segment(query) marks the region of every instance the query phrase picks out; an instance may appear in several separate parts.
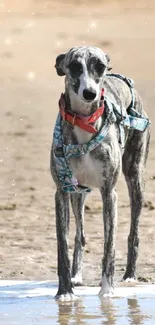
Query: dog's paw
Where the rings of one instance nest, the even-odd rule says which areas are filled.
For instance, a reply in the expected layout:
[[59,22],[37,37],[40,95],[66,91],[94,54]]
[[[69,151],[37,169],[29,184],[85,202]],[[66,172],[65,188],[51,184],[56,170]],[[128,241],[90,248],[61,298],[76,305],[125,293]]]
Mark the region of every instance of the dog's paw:
[[55,297],[56,302],[57,301],[61,301],[59,302],[63,301],[63,302],[67,301],[65,302],[70,301],[74,301],[78,299],[78,297],[71,293],[66,293],[68,294],[60,294],[62,295],[57,294]]
[[73,286],[82,286],[83,285],[82,282],[82,276],[77,274],[77,275],[71,278],[71,283],[72,281]]
[[111,287],[107,288],[109,289],[105,288],[102,287],[99,292],[98,296],[101,298],[108,297],[112,297],[114,294],[114,289],[112,287],[110,288]]
[[124,279],[123,277],[122,282],[133,283],[137,282],[136,278],[132,277],[131,278],[129,277],[125,278]]
[[122,279],[122,282],[126,282],[130,283],[131,282],[132,283],[137,282],[136,276],[134,272],[131,272],[127,270],[126,271]]
[[104,275],[101,282],[101,288],[98,295],[99,295],[100,298],[105,297],[110,297],[114,295],[114,288],[111,286],[110,285],[106,275]]

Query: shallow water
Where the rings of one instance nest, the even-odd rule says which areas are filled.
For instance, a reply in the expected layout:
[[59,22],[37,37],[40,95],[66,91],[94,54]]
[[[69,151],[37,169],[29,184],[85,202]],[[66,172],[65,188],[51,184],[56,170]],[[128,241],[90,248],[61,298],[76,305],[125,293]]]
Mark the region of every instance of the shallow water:
[[99,325],[103,324],[112,325],[123,325],[130,324],[137,325],[146,324],[155,325],[155,285],[147,286],[127,287],[117,288],[113,298],[106,298],[100,299],[97,295],[99,288],[87,287],[82,287],[78,289],[75,289],[75,293],[78,298],[74,301],[70,302],[57,302],[53,299],[57,289],[57,285],[49,282],[28,282],[0,281],[0,320],[2,325],[31,325],[35,324],[40,325],[46,325],[50,324],[55,325],[71,325],[75,324],[82,325],[86,324]]

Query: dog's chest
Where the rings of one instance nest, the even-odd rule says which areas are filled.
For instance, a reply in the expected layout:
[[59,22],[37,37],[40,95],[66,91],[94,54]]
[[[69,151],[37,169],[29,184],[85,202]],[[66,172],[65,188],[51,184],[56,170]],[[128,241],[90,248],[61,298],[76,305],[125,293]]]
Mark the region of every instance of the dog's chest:
[[72,166],[73,175],[77,180],[80,186],[81,185],[82,185],[90,187],[100,187],[101,183],[103,180],[103,168],[102,163],[98,160],[94,159],[92,155],[89,153],[79,158],[73,158],[70,160],[71,168]]

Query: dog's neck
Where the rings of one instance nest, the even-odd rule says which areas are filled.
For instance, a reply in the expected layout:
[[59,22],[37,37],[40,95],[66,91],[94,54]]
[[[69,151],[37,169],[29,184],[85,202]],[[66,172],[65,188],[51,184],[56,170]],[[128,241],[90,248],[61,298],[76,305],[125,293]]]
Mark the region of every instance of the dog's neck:
[[[94,112],[99,108],[100,104],[100,99],[92,103],[86,103],[78,98],[80,97],[74,93],[74,95],[72,90],[68,91],[66,88],[65,95],[65,99],[67,110],[76,113],[80,115],[88,116]],[[74,126],[73,131],[74,137],[78,138],[77,139],[77,142],[80,144],[88,143],[95,135],[95,134],[90,133],[82,129],[77,126]],[[102,123],[102,117],[99,117],[97,121],[93,125],[96,129],[98,131],[100,130]]]

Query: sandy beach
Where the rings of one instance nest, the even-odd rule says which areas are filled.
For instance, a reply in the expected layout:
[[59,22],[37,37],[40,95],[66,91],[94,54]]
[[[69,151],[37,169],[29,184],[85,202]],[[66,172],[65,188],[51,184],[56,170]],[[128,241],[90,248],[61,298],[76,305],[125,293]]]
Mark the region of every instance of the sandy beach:
[[[55,224],[54,200],[55,186],[50,175],[49,166],[49,160],[53,129],[58,110],[58,100],[64,88],[64,79],[57,76],[54,67],[56,55],[66,51],[73,46],[82,44],[98,46],[110,55],[113,72],[118,72],[133,78],[143,100],[145,108],[152,122],[152,130],[150,150],[146,172],[145,204],[140,221],[140,241],[139,256],[137,264],[137,276],[142,281],[153,283],[155,279],[155,152],[155,36],[155,1],[130,1],[100,1],[96,4],[92,1],[73,1],[68,2],[54,1],[26,1],[25,5],[20,5],[21,1],[5,1],[0,6],[0,96],[1,100],[0,111],[0,256],[0,279],[37,280],[57,280],[57,254]],[[98,285],[101,277],[101,263],[103,252],[103,233],[102,206],[99,192],[95,190],[88,196],[85,223],[86,241],[83,270],[83,278],[84,284],[93,284]],[[116,252],[116,282],[119,283],[123,275],[126,263],[127,241],[130,224],[130,217],[129,200],[126,185],[122,175],[117,185],[118,197],[118,226]],[[69,248],[72,257],[75,230],[74,217],[71,215],[71,224]]]

